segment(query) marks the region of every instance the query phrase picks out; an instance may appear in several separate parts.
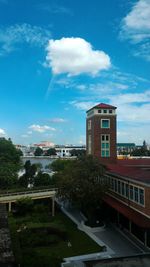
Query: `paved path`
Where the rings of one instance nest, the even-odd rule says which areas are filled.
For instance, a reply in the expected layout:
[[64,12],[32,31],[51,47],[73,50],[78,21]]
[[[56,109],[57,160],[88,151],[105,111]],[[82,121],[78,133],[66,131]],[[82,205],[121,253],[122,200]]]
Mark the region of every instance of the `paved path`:
[[[96,242],[100,245],[105,247],[106,245],[107,249],[106,253],[100,253],[91,255],[91,257],[95,258],[99,258],[126,256],[144,253],[148,251],[144,247],[144,246],[139,245],[139,242],[134,242],[133,240],[135,239],[131,239],[121,231],[111,225],[109,225],[103,228],[99,228],[98,230],[93,231],[90,229],[84,228],[83,226],[85,219],[81,213],[78,210],[68,207],[68,205],[63,205],[65,204],[58,202],[61,206],[62,211],[76,223],[78,228],[83,231],[88,235]],[[90,257],[89,255],[82,257],[86,259],[87,257],[91,258]],[[79,262],[81,260],[77,256],[75,260],[78,258]],[[72,262],[73,258],[71,258]]]

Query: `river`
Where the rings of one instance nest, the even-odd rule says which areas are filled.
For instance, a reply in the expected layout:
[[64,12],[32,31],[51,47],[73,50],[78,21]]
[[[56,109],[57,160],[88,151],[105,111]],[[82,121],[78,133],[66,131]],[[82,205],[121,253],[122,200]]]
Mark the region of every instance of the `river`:
[[56,160],[56,158],[44,157],[35,157],[27,156],[23,156],[22,159],[23,164],[26,164],[24,163],[28,160],[30,160],[31,164],[40,163],[42,164],[42,169],[45,169],[46,166],[50,164],[55,160]]

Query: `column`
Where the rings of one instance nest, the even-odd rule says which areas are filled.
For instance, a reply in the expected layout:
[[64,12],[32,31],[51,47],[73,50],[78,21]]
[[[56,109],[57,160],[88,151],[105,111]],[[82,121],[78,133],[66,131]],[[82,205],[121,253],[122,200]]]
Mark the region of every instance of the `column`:
[[129,230],[130,234],[132,231],[131,226],[132,228],[132,223],[129,219]]
[[147,230],[145,230],[144,235],[144,245],[147,246]]
[[117,212],[117,219],[118,227],[120,224],[120,215],[118,211]]
[[8,205],[8,211],[11,212],[11,202],[9,202]]
[[55,214],[55,201],[53,196],[52,198],[52,216],[56,215]]

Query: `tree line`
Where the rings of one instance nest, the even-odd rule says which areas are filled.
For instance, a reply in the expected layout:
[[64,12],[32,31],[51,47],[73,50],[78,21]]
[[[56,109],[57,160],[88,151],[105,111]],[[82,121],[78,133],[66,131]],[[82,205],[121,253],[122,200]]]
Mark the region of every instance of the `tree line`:
[[[47,166],[53,171],[53,175],[51,176],[47,173],[41,172],[41,164],[33,164],[32,165],[30,161],[26,161],[24,165],[22,163],[20,158],[21,154],[19,150],[15,148],[11,140],[7,140],[3,138],[0,138],[0,188],[4,190],[12,189],[27,188],[30,184],[35,188],[40,186],[57,187],[58,189],[58,197],[63,201],[68,201],[71,205],[76,207],[84,212],[88,218],[92,218],[95,211],[100,208],[102,201],[103,196],[108,188],[108,186],[105,181],[104,177],[106,169],[105,166],[101,165],[98,159],[94,158],[91,156],[81,156],[73,160],[66,160],[60,159],[54,160],[50,166]],[[18,171],[24,167],[24,174],[18,178]]]

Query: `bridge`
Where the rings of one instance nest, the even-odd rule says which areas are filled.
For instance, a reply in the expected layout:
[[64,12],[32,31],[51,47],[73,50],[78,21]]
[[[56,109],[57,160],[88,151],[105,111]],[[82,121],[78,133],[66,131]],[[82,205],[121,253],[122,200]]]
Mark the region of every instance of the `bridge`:
[[20,199],[22,198],[29,197],[32,199],[38,199],[47,198],[51,198],[52,200],[52,216],[56,215],[55,214],[55,197],[57,189],[55,188],[50,189],[34,190],[19,192],[15,192],[11,193],[11,192],[8,193],[4,193],[0,194],[0,203],[8,203],[8,207],[9,213],[11,210],[11,203],[15,202]]

